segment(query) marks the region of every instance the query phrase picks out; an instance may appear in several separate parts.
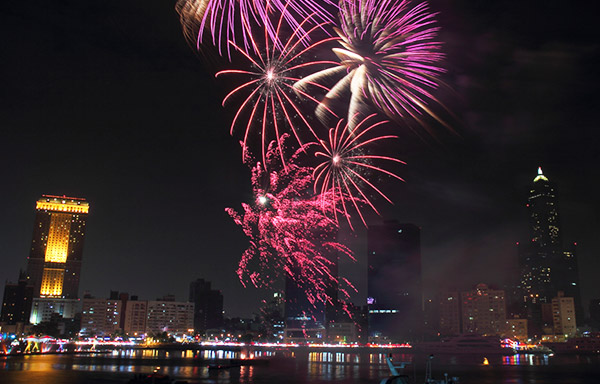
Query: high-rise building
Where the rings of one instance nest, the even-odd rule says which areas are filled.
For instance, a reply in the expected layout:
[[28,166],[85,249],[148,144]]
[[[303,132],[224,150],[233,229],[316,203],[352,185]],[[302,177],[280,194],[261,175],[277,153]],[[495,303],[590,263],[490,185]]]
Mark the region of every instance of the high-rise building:
[[491,289],[485,284],[478,284],[474,290],[461,292],[462,316],[462,325],[463,333],[473,333],[481,335],[503,335],[506,325],[506,306],[505,302],[504,291]]
[[576,319],[574,299],[570,297],[565,297],[563,292],[559,291],[556,297],[552,299],[552,309],[554,330],[554,334],[563,336],[567,338],[576,336]]
[[423,319],[423,298],[421,278],[421,261],[420,228],[412,224],[401,224],[395,221],[387,221],[382,225],[373,225],[368,228],[368,275],[369,337],[374,340],[386,340],[398,342],[412,341],[421,338]]
[[193,331],[194,308],[194,303],[184,302],[180,302],[164,300],[148,301],[147,305],[146,334],[154,334],[164,332],[181,335],[189,333]]
[[194,303],[194,329],[198,332],[204,331],[208,329],[217,328],[223,325],[223,294],[218,290],[211,289],[211,282],[202,279],[198,279],[190,283],[189,297],[189,301]]
[[461,332],[461,324],[460,295],[457,290],[443,290],[439,295],[439,331],[441,336],[448,336],[459,335]]
[[77,299],[78,294],[86,220],[89,209],[89,204],[85,199],[62,196],[43,195],[36,203],[36,215],[31,248],[27,264],[27,274],[34,287],[34,298],[69,299]]
[[29,284],[29,282],[24,274],[21,273],[18,283],[7,283],[5,286],[3,301],[0,317],[0,322],[10,325],[14,325],[18,323],[28,324],[32,307],[33,291],[33,286]]
[[116,331],[120,329],[120,322],[123,302],[118,299],[107,299],[85,298],[82,301],[81,334],[88,336],[107,336],[112,334]]
[[563,247],[559,213],[559,205],[556,186],[543,173],[539,167],[538,172],[529,191],[527,202],[529,217],[529,241],[519,245],[519,263],[521,271],[520,284],[523,302],[527,307],[531,326],[541,325],[541,303],[549,303],[561,290],[574,299],[578,314],[582,315],[582,311],[576,253],[574,244],[572,249],[566,250]]

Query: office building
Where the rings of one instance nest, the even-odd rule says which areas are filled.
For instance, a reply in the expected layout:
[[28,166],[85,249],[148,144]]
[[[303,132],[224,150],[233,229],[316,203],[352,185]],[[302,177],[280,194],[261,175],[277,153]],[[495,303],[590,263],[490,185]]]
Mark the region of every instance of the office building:
[[179,302],[161,299],[162,300],[147,301],[146,334],[155,334],[165,332],[175,335],[180,335],[193,333],[194,319],[194,304],[187,302]]
[[563,292],[561,290],[554,299],[553,297],[551,304],[552,308],[554,335],[564,336],[566,338],[574,337],[577,331],[576,324],[576,319],[574,299],[570,297],[565,297]]
[[34,287],[30,284],[25,274],[21,273],[17,284],[8,282],[5,286],[3,301],[0,317],[0,323],[8,325],[14,325],[18,323],[28,324],[32,307],[33,293]]
[[439,295],[439,333],[443,336],[448,336],[459,335],[461,332],[461,316],[460,295],[457,290],[443,290]]
[[478,284],[474,290],[461,292],[461,297],[462,327],[463,333],[474,333],[480,335],[503,335],[506,324],[506,308],[504,291],[491,289],[485,284]]
[[368,318],[369,330],[369,338],[373,341],[382,341],[403,342],[417,340],[421,338],[423,320],[423,299],[421,277],[421,261],[420,228],[412,224],[401,224],[395,221],[387,221],[382,225],[373,225],[368,228],[368,298],[369,314]]
[[221,327],[223,324],[223,294],[218,290],[211,289],[211,282],[202,279],[198,279],[190,283],[189,298],[189,302],[194,303],[194,328],[196,332],[201,332],[210,329]]
[[86,297],[82,299],[82,308],[81,329],[80,334],[88,337],[95,336],[108,336],[112,335],[121,329],[120,322],[123,302],[118,299],[99,299]]
[[78,294],[86,220],[89,209],[89,204],[85,199],[62,196],[43,195],[36,203],[36,214],[31,248],[27,263],[27,274],[34,288],[34,298],[71,299],[78,299]]
[[529,217],[529,240],[519,245],[519,263],[521,271],[520,286],[522,301],[526,308],[526,314],[530,321],[530,332],[537,335],[543,332],[544,324],[542,313],[542,303],[550,304],[552,299],[561,291],[574,299],[577,314],[581,317],[583,313],[580,296],[580,288],[575,244],[569,249],[563,249],[562,234],[559,213],[559,204],[556,186],[543,173],[540,167],[528,194],[527,205]]

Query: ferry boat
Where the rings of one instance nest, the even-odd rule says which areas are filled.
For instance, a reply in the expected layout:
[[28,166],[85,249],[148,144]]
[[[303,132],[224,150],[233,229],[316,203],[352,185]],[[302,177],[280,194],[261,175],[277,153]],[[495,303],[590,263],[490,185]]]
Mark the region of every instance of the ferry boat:
[[433,354],[463,354],[486,355],[500,354],[501,355],[512,355],[516,353],[514,348],[503,346],[498,338],[494,337],[481,336],[474,334],[464,334],[464,335],[446,338],[439,341],[429,342],[422,342],[414,345],[413,350]]

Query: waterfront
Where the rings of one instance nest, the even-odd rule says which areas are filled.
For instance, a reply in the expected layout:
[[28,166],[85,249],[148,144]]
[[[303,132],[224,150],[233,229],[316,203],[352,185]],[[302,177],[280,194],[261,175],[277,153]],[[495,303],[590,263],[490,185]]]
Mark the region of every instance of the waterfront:
[[[0,356],[0,383],[44,383],[48,384],[125,383],[137,373],[151,373],[156,369],[174,378],[192,383],[213,383],[217,384],[234,383],[261,384],[287,383],[312,384],[333,382],[342,384],[367,383],[379,383],[389,372],[385,362],[386,352],[365,350],[346,352],[303,349],[286,349],[249,350],[235,351],[216,350],[208,351],[124,350],[92,355],[62,354]],[[600,382],[600,357],[596,355],[521,355],[488,357],[489,365],[484,365],[482,356],[448,356],[440,355],[433,358],[433,372],[435,378],[442,378],[444,372],[459,377],[461,383],[486,384],[584,384]],[[427,355],[394,354],[394,361],[409,361],[414,363],[405,367],[405,373],[422,384]],[[207,363],[241,358],[254,360],[254,364],[218,370],[210,370]]]

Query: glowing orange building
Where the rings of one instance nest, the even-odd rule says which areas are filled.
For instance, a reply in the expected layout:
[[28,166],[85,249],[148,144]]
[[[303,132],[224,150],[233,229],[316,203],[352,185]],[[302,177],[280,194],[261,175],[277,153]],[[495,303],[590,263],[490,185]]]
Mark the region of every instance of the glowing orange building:
[[86,220],[90,204],[85,199],[62,196],[43,195],[36,203],[36,213],[31,250],[27,265],[27,274],[34,287],[34,297],[39,298],[77,299],[78,294]]

